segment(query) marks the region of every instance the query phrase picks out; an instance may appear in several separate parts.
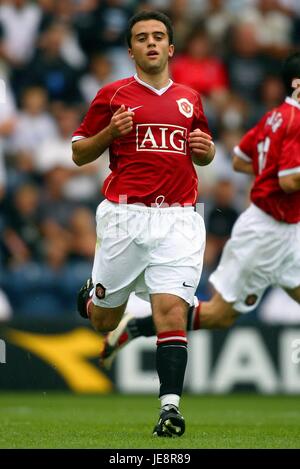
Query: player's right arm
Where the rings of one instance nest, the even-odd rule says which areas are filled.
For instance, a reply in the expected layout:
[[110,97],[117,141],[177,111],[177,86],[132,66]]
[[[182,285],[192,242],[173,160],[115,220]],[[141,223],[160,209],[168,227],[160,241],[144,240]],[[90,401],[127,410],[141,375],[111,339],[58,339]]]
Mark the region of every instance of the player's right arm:
[[75,164],[81,166],[95,161],[111,144],[115,139],[127,135],[133,129],[133,119],[134,113],[125,110],[125,106],[123,104],[113,115],[108,126],[107,126],[96,134],[92,136],[75,141],[72,145],[72,149],[73,153],[72,157]]
[[235,171],[244,173],[252,175],[254,174],[253,160],[253,156],[255,152],[255,141],[256,125],[246,133],[241,140],[239,144],[234,147],[233,151],[232,164]]
[[252,162],[248,162],[242,159],[236,155],[234,153],[232,161],[233,168],[236,172],[240,172],[248,174],[253,175],[254,173]]

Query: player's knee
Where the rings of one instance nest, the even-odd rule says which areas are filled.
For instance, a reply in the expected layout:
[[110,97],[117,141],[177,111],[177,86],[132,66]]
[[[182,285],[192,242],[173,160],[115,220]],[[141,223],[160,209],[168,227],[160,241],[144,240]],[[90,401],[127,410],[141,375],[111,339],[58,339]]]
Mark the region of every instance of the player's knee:
[[183,329],[186,327],[185,322],[186,322],[186,318],[184,310],[180,307],[175,306],[171,308],[170,309],[163,312],[160,317],[160,321],[171,330]]

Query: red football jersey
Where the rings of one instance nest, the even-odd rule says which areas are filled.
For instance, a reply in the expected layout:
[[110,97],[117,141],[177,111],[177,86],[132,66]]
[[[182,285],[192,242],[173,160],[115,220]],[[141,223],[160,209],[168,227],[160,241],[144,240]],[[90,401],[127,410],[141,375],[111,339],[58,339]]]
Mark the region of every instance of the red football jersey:
[[210,134],[199,94],[186,86],[171,82],[164,89],[158,90],[143,82],[136,76],[121,80],[105,86],[97,94],[79,128],[74,132],[72,141],[95,135],[109,124],[112,116],[119,108],[123,104],[135,113],[133,130],[125,136],[114,140],[109,149],[111,173],[105,181],[102,190],[105,197],[112,202],[142,203],[148,206],[155,204],[189,204],[194,205],[197,198],[197,176],[192,161],[188,141],[189,133],[197,128]]
[[251,199],[253,203],[277,220],[289,223],[296,223],[300,221],[300,191],[288,194],[283,191],[279,184],[279,177],[300,172],[300,104],[289,96],[279,107],[267,113],[254,128],[249,131],[242,139],[239,146],[235,147],[234,152],[237,156],[253,164],[255,179],[251,192]]

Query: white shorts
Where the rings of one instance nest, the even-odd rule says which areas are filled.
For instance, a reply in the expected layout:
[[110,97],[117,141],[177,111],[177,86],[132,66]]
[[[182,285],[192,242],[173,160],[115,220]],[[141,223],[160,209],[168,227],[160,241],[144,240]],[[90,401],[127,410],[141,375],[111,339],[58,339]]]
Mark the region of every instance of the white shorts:
[[191,207],[179,207],[161,208],[140,206],[136,204],[116,204],[105,200],[98,206],[96,214],[97,230],[97,242],[92,277],[95,288],[93,299],[94,304],[109,308],[116,307],[125,303],[133,290],[141,298],[149,301],[149,294],[160,293],[169,293],[180,297],[192,306],[194,302],[194,294],[199,282],[202,270],[205,245],[205,228],[203,218]]
[[283,288],[294,289],[300,285],[300,224],[288,224],[277,221],[253,204],[238,218],[234,226],[230,240],[225,245],[220,262],[217,268],[211,275],[209,279],[215,288],[221,295],[225,301],[234,304],[234,309],[242,313],[246,313],[256,308],[265,290],[270,286],[279,286]]

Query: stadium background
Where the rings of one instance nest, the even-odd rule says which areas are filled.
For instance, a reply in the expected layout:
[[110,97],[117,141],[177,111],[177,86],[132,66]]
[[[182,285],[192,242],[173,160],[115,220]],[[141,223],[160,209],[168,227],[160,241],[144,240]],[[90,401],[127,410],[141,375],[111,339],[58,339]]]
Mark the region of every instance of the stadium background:
[[[127,19],[140,9],[158,9],[170,15],[175,27],[176,54],[170,65],[173,78],[197,89],[201,94],[217,150],[217,157],[212,165],[199,169],[199,201],[204,202],[207,236],[204,271],[196,294],[202,299],[210,298],[209,274],[215,267],[235,220],[248,203],[250,180],[246,175],[234,174],[231,168],[231,149],[265,111],[280,103],[285,96],[279,79],[280,63],[287,53],[300,48],[300,3],[296,0],[144,0],[9,0],[0,2],[0,168],[0,310],[1,332],[0,353],[0,387],[5,390],[35,390],[66,389],[86,393],[106,393],[115,389],[124,393],[157,393],[157,380],[154,371],[153,354],[155,339],[145,339],[134,342],[120,354],[113,369],[107,374],[97,367],[97,358],[102,340],[75,312],[76,292],[91,272],[95,241],[94,213],[102,198],[99,188],[108,171],[106,154],[93,164],[79,169],[72,163],[70,137],[98,89],[107,82],[130,75],[133,71],[123,39]],[[186,379],[186,390],[191,393],[229,393],[236,390],[253,390],[263,393],[300,393],[300,308],[280,290],[270,290],[257,310],[239,320],[231,331],[202,332],[191,335],[189,366]]]

